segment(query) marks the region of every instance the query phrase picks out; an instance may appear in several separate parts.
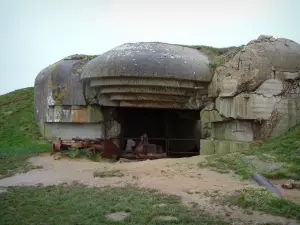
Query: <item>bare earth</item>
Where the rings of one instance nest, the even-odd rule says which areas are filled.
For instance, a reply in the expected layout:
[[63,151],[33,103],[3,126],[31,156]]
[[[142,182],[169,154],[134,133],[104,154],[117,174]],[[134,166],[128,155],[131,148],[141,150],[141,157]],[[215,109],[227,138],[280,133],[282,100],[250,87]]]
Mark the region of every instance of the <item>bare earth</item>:
[[[235,224],[277,223],[278,224],[300,224],[293,220],[269,215],[258,212],[249,213],[240,208],[217,205],[211,201],[211,196],[206,195],[207,191],[214,192],[220,194],[231,194],[236,190],[255,185],[249,181],[241,181],[232,174],[221,174],[208,169],[199,168],[197,165],[205,157],[199,156],[190,158],[172,159],[149,160],[140,162],[125,162],[121,163],[97,162],[93,162],[85,160],[70,160],[66,159],[54,160],[53,156],[44,155],[37,157],[31,158],[30,161],[33,165],[42,165],[43,169],[32,170],[24,174],[20,174],[0,180],[0,187],[17,186],[52,185],[76,182],[91,186],[101,187],[106,186],[111,186],[115,187],[129,185],[134,185],[141,188],[151,188],[159,190],[164,193],[176,195],[182,197],[183,202],[189,206],[196,203],[204,210],[208,213],[221,216],[225,218],[231,218],[235,220]],[[111,177],[101,178],[93,176],[93,172],[99,170],[119,170],[125,175],[122,177]],[[299,201],[300,203],[300,191],[294,191],[282,190],[284,195],[289,199]]]

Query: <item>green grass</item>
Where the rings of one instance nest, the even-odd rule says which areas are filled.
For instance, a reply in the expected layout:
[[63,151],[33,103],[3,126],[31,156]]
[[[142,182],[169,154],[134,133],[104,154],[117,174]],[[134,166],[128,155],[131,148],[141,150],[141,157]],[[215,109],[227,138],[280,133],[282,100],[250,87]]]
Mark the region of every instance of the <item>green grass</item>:
[[[168,195],[163,195],[151,190],[140,189],[136,189],[132,187],[120,188],[88,188],[81,185],[64,186],[59,186],[37,187],[15,188],[9,188],[8,192],[0,194],[1,203],[0,206],[0,224],[5,224],[10,225],[20,224],[24,225],[39,224],[55,225],[60,224],[70,225],[78,224],[82,225],[105,224],[130,224],[134,225],[153,224],[180,224],[184,225],[205,224],[227,224],[214,217],[208,216],[195,207],[189,209],[183,205],[179,197]],[[121,211],[129,212],[132,214],[123,221],[113,222],[106,220],[105,215]],[[179,220],[175,222],[154,221],[153,218],[159,216],[173,216],[178,218]],[[162,203],[167,205],[164,207],[153,207]]]
[[96,177],[103,177],[101,178],[106,177],[122,177],[125,175],[119,170],[101,170],[97,171],[94,171],[93,176]]
[[282,198],[277,197],[272,193],[268,190],[263,188],[247,188],[249,189],[244,189],[239,192],[236,197],[225,197],[225,202],[240,206],[240,207],[248,209],[261,211],[273,215],[282,216],[288,218],[296,219],[300,219],[300,205]]
[[7,94],[0,96],[0,169],[0,177],[4,177],[12,175],[17,172],[27,171],[32,168],[26,161],[29,156],[50,150],[50,144],[47,142],[42,140],[39,130],[34,118],[34,92],[33,88],[25,88],[23,89],[17,90]]
[[[272,138],[256,147],[252,147],[250,150],[234,153],[223,155],[214,155],[207,157],[207,162],[198,164],[202,167],[214,167],[220,170],[234,170],[241,178],[246,179],[250,178],[251,174],[255,172],[258,172],[270,179],[274,179],[289,178],[297,180],[300,180],[300,156],[297,156],[297,153],[300,146],[300,125],[297,125],[284,135],[280,137]],[[272,172],[260,171],[252,167],[241,159],[247,155],[255,155],[259,159],[266,162],[283,162],[284,164],[281,169]]]

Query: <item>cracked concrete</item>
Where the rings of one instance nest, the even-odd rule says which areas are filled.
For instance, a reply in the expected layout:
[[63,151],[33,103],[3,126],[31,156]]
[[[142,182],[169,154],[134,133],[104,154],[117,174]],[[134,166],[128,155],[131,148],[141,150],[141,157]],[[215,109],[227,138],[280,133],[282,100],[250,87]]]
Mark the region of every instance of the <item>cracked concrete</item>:
[[[209,96],[214,98],[214,103],[202,110],[201,113],[202,126],[215,142],[211,142],[209,139],[201,140],[201,150],[203,154],[213,153],[219,151],[216,142],[222,143],[222,146],[227,148],[226,152],[230,152],[228,145],[235,146],[237,141],[244,142],[244,148],[249,147],[248,143],[254,140],[263,140],[272,137],[281,135],[300,120],[299,104],[300,98],[300,45],[292,40],[280,38],[277,39],[271,36],[261,35],[257,39],[250,42],[227,63],[217,68],[209,87]],[[238,124],[242,128],[238,133],[231,124]],[[208,138],[208,135],[202,137],[203,139]]]

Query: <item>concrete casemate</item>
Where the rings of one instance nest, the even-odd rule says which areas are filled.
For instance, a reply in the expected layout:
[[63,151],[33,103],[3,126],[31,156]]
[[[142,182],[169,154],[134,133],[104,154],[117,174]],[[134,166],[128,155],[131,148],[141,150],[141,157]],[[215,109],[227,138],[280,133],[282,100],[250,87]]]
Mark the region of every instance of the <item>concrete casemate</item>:
[[122,124],[118,114],[118,108],[130,107],[135,108],[147,108],[167,110],[189,110],[198,111],[201,119],[197,123],[201,133],[200,148],[200,154],[211,154],[218,153],[223,154],[249,148],[251,142],[265,139],[283,134],[300,120],[300,45],[292,40],[263,35],[243,46],[230,59],[223,63],[215,65],[212,58],[197,49],[189,47],[171,44],[154,42],[129,43],[118,46],[98,56],[78,55],[72,55],[53,64],[41,71],[35,79],[35,116],[43,135],[48,140],[59,136],[66,139],[76,136],[89,137],[117,138],[121,136]]

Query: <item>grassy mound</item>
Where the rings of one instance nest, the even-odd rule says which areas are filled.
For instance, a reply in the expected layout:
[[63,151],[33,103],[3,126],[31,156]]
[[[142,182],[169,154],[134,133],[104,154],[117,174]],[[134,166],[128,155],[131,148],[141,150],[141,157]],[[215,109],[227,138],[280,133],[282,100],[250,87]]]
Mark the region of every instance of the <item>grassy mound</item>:
[[[263,143],[259,143],[254,146],[249,150],[241,152],[224,155],[213,155],[208,157],[206,163],[200,163],[200,166],[205,166],[214,167],[220,170],[226,171],[227,170],[234,170],[237,174],[246,179],[250,177],[252,173],[259,172],[268,178],[272,179],[289,178],[297,180],[300,180],[300,157],[299,153],[300,141],[299,139],[300,135],[300,125],[298,124],[283,136],[269,139],[269,140]],[[266,171],[258,169],[252,166],[242,159],[250,155],[255,157],[262,162],[269,163],[277,163],[279,162],[283,164],[279,169],[272,171]]]
[[34,118],[34,88],[25,88],[23,89],[17,90],[7,94],[0,96],[0,169],[0,177],[3,177],[11,175],[17,172],[21,172],[31,168],[25,160],[31,155],[51,150],[50,149],[50,144],[42,139],[37,125]]

